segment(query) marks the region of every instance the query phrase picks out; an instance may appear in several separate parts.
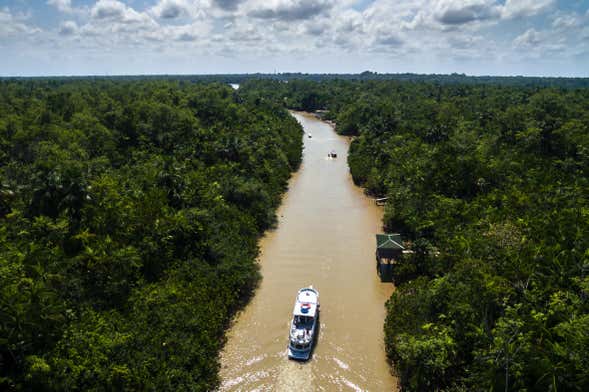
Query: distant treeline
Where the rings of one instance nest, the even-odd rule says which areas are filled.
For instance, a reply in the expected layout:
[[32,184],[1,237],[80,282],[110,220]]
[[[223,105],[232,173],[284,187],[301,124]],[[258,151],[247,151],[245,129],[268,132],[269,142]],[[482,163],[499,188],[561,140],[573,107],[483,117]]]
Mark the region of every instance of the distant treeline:
[[562,89],[509,86],[498,84],[449,84],[384,81],[333,81],[281,83],[272,81],[252,81],[242,84],[240,95],[252,102],[272,101],[290,107],[308,110],[327,109],[326,117],[335,121],[337,132],[354,136],[348,159],[353,179],[371,194],[388,197],[384,218],[384,230],[402,233],[415,253],[404,257],[395,268],[396,291],[387,304],[388,314],[385,326],[385,346],[404,391],[526,390],[531,391],[589,391],[589,89]]
[[298,73],[269,73],[235,74],[187,75],[129,75],[95,76],[31,77],[22,77],[0,78],[1,81],[37,79],[61,82],[83,80],[114,80],[119,81],[142,80],[164,80],[190,82],[211,82],[234,83],[240,84],[250,80],[264,79],[269,80],[277,80],[285,82],[300,80],[315,81],[315,82],[336,80],[357,81],[363,81],[374,80],[378,81],[391,80],[423,83],[434,83],[444,85],[452,84],[475,85],[487,84],[508,86],[531,87],[580,88],[589,88],[589,78],[561,77],[502,76],[470,76],[463,74],[425,74],[403,73],[378,73],[366,71],[358,74],[320,74]]
[[230,317],[249,297],[258,280],[257,241],[260,234],[275,223],[275,212],[291,172],[300,166],[303,130],[285,109],[260,102],[242,102],[230,86],[218,84],[188,84],[176,81],[70,80],[3,80],[0,85],[0,390],[93,390],[212,391],[218,384],[218,355]]

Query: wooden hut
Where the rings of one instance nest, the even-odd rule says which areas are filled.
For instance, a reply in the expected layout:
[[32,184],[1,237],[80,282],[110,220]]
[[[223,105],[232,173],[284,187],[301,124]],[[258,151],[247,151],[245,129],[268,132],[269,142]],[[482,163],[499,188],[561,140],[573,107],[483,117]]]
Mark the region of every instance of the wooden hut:
[[376,265],[377,271],[382,281],[392,281],[392,270],[395,263],[400,257],[405,249],[403,245],[401,235],[399,234],[376,234]]

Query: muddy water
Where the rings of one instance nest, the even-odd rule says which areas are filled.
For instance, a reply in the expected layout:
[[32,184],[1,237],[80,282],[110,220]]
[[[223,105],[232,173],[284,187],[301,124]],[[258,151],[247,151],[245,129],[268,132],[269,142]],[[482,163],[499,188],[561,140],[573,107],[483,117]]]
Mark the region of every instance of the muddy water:
[[[382,211],[370,202],[352,182],[346,162],[348,143],[347,139],[336,134],[331,126],[310,116],[296,113],[295,116],[305,129],[303,165],[291,179],[289,189],[278,212],[279,222],[276,230],[268,232],[261,242],[260,266],[263,279],[253,299],[238,317],[228,334],[228,340],[221,357],[221,391],[314,391],[364,390],[377,391],[394,390],[396,383],[385,360],[382,328],[385,316],[384,304],[393,291],[392,284],[381,284],[376,274],[374,257],[376,232],[380,231]],[[306,364],[287,359],[288,335],[292,309],[297,289],[311,284],[319,290],[321,306],[321,330],[312,358]],[[339,156],[331,160],[326,156],[333,149]]]

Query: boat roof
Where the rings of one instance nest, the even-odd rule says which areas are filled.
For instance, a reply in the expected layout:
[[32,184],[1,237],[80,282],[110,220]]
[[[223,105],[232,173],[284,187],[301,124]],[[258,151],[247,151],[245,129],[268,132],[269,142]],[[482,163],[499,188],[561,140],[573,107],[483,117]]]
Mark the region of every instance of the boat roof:
[[318,295],[317,291],[311,288],[305,288],[298,291],[293,311],[293,316],[302,316],[315,317],[317,311],[318,299]]

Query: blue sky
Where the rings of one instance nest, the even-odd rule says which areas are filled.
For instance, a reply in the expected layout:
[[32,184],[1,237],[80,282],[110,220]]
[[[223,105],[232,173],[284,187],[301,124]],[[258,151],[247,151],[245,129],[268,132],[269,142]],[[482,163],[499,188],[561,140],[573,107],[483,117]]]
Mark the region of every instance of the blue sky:
[[0,76],[58,75],[170,74],[282,72],[347,73],[368,70],[379,72],[458,73],[487,75],[589,76],[589,0],[338,0],[0,0]]

